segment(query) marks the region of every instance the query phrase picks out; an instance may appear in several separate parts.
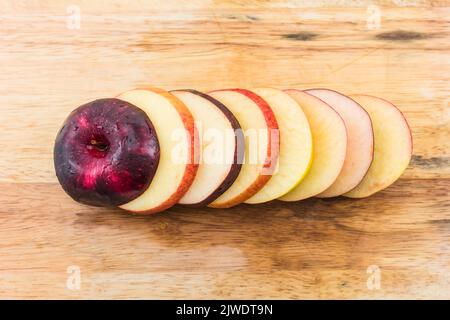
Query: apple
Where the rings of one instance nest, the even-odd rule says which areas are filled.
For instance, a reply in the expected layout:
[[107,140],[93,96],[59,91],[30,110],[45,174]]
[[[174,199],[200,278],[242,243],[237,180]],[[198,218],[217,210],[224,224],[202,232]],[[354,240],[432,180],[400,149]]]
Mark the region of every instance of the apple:
[[78,202],[98,206],[118,206],[129,202],[141,196],[149,186],[157,170],[160,157],[160,149],[157,135],[151,120],[143,111],[134,105],[118,99],[99,99],[80,106],[71,113],[65,121],[56,138],[54,149],[54,163],[57,177],[65,192]]
[[188,108],[178,98],[166,91],[155,88],[134,89],[121,94],[118,98],[137,106],[145,112],[154,125],[160,148],[160,155],[158,167],[148,188],[137,198],[119,207],[136,213],[147,214],[162,211],[174,205],[184,196],[193,182],[198,168],[199,152],[197,131],[194,124],[194,119]]
[[281,90],[270,88],[214,90],[207,94],[191,89],[168,91],[147,87],[124,92],[115,98],[99,99],[80,106],[69,115],[56,137],[54,149],[54,164],[57,178],[65,192],[78,202],[96,206],[115,206],[139,214],[149,214],[162,211],[178,203],[196,207],[228,208],[243,203],[255,204],[277,199],[284,201],[297,201],[315,196],[323,198],[341,195],[352,198],[367,197],[393,184],[406,169],[412,156],[412,137],[410,127],[400,110],[388,101],[370,95],[354,95],[350,97],[329,89],[312,89],[304,91],[293,89]]
[[240,126],[237,120],[228,108],[220,102],[210,96],[195,90],[175,90],[170,92],[181,100],[193,115],[199,136],[201,147],[201,157],[197,173],[193,183],[185,195],[180,199],[179,203],[182,204],[196,206],[205,206],[212,202],[228,189],[236,179],[240,171],[242,162],[244,143]]
[[368,170],[373,158],[373,154],[374,142],[372,124],[371,120],[367,112],[356,102],[350,98],[342,94],[332,90],[326,89],[313,89],[304,91],[324,101],[339,113],[343,120],[347,130],[347,148],[345,161],[341,171],[335,182],[326,190],[317,196],[322,198],[339,196],[353,189],[364,177]]
[[294,89],[284,90],[300,105],[308,120],[310,125],[313,141],[313,161],[309,172],[295,188],[278,199],[285,201],[297,201],[312,197],[326,190],[336,179],[341,171],[345,160],[347,145],[347,137],[346,128],[344,122],[337,112],[327,104],[314,96],[299,90]]
[[274,166],[277,162],[279,145],[278,132],[278,125],[274,113],[266,101],[256,94],[248,90],[242,89],[228,89],[209,92],[208,94],[225,105],[234,115],[238,121],[245,136],[245,158],[238,176],[232,185],[219,197],[209,205],[209,207],[220,208],[227,208],[240,204],[252,196],[262,188],[269,181]]
[[280,90],[271,88],[257,88],[251,90],[262,98],[269,104],[275,115],[279,127],[280,135],[280,146],[277,169],[273,174],[270,180],[265,184],[263,188],[250,198],[245,201],[245,203],[263,203],[280,197],[287,193],[299,184],[308,171],[311,165],[313,144],[309,123],[302,109],[296,101],[288,94]]
[[354,95],[350,97],[360,104],[369,114],[373,123],[375,139],[375,147],[373,161],[367,173],[360,183],[352,190],[344,194],[344,196],[354,198],[361,198],[369,196],[387,187],[396,181],[406,169],[410,161],[412,154],[412,137],[410,128],[405,118],[399,109],[389,102],[385,100],[372,96],[366,95]]

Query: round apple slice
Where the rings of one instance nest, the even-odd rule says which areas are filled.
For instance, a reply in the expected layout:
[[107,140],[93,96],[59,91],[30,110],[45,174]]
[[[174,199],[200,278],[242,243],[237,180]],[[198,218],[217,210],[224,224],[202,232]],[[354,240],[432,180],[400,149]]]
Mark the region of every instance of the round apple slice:
[[369,196],[387,187],[396,181],[406,169],[410,161],[412,153],[412,138],[411,131],[405,118],[399,109],[389,102],[385,100],[375,97],[366,95],[354,95],[350,97],[360,104],[369,114],[373,123],[375,139],[375,147],[373,161],[367,173],[360,183],[352,190],[344,194],[344,196],[354,198],[361,198]]
[[373,132],[371,120],[367,112],[356,102],[350,98],[342,94],[332,90],[326,89],[313,89],[304,91],[322,100],[332,107],[342,118],[347,130],[347,148],[345,161],[341,171],[335,182],[326,190],[316,196],[322,198],[338,196],[353,189],[363,178],[368,170],[373,158]]
[[213,201],[229,188],[236,179],[240,171],[242,161],[244,144],[243,139],[238,121],[227,107],[212,97],[195,90],[175,90],[170,92],[181,100],[193,115],[199,136],[201,148],[201,157],[197,173],[193,183],[185,195],[180,199],[179,203],[182,204],[196,206],[203,206],[207,205]]
[[263,203],[280,197],[287,193],[299,184],[310,168],[312,157],[312,137],[308,121],[304,113],[298,103],[288,94],[280,90],[269,88],[257,88],[252,91],[267,101],[274,113],[278,123],[280,132],[280,149],[277,169],[265,186],[253,196],[245,201],[247,203]]
[[285,201],[297,201],[312,197],[326,190],[336,179],[341,171],[345,159],[347,144],[347,137],[346,128],[342,119],[337,112],[323,101],[311,95],[299,90],[294,89],[284,90],[299,104],[306,115],[310,125],[313,139],[313,161],[310,170],[303,180],[292,190],[278,199]]
[[173,95],[163,90],[154,88],[130,90],[122,94],[118,98],[134,105],[143,110],[152,121],[160,144],[160,158],[156,172],[147,190],[135,199],[121,206],[123,209],[137,213],[148,214],[162,211],[174,205],[184,196],[194,179],[198,166],[198,148],[195,144],[198,140],[193,117],[185,105]]
[[275,116],[267,102],[257,95],[250,91],[243,89],[216,90],[207,94],[223,103],[232,112],[239,122],[245,137],[245,158],[238,176],[233,184],[219,197],[209,205],[209,207],[220,208],[226,208],[234,206],[241,203],[251,197],[263,187],[270,179],[272,170],[277,161],[278,157],[279,142],[278,135],[278,126]]

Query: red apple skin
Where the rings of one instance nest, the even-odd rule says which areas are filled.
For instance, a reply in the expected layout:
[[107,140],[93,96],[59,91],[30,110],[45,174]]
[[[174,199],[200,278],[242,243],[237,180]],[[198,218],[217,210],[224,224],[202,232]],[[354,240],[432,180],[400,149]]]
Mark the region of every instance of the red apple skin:
[[69,115],[56,138],[54,150],[54,164],[57,177],[65,192],[78,202],[96,206],[118,206],[133,200],[143,193],[148,187],[157,169],[160,154],[159,145],[155,130],[150,120],[142,110],[127,102],[117,99],[100,99],[88,103],[77,108]]
[[161,95],[171,102],[171,104],[175,107],[181,118],[187,132],[190,138],[190,150],[189,157],[190,157],[183,175],[182,182],[177,189],[168,199],[158,206],[148,210],[142,211],[131,211],[135,214],[147,215],[157,213],[167,209],[178,203],[187,191],[193,182],[198,168],[200,149],[198,133],[195,127],[193,116],[183,102],[173,95],[162,89],[149,86],[137,87],[138,90],[147,90]]
[[238,176],[241,169],[244,156],[245,142],[241,127],[238,121],[230,110],[223,104],[219,101],[208,95],[199,91],[191,89],[181,89],[173,91],[185,91],[199,96],[211,102],[222,111],[230,122],[232,128],[235,132],[235,143],[234,160],[231,168],[221,185],[208,196],[207,198],[200,202],[195,204],[183,204],[184,206],[193,207],[204,207],[208,205],[221,195],[231,186]]
[[[279,130],[278,123],[272,110],[268,103],[261,97],[250,90],[238,88],[229,89],[215,90],[210,92],[229,91],[233,91],[244,95],[254,101],[263,113],[267,125],[268,135],[268,142],[269,142],[267,155],[263,167],[265,169],[269,169],[278,162],[279,148],[272,150],[273,145],[279,146],[279,137],[274,137],[269,133],[273,130]],[[223,204],[211,204],[208,206],[215,208],[229,208],[237,205],[248,199],[259,191],[268,182],[271,177],[269,174],[260,174],[258,178],[242,193]],[[278,141],[273,141],[273,138],[278,139]]]

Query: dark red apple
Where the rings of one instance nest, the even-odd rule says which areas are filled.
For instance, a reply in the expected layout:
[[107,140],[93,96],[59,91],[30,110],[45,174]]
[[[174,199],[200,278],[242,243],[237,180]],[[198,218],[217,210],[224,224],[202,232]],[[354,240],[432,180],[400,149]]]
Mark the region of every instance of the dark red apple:
[[135,199],[147,189],[155,173],[159,162],[160,154],[159,142],[153,125],[145,112],[132,104],[115,98],[107,98],[93,101],[79,107],[70,114],[57,136],[54,149],[54,163],[57,177],[65,192],[78,202],[98,206],[117,206],[122,205]]

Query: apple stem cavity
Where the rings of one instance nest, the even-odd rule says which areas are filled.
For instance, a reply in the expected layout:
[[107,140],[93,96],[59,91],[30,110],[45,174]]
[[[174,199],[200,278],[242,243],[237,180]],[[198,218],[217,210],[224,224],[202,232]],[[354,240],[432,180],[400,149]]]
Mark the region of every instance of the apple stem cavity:
[[99,158],[103,158],[106,154],[109,148],[109,142],[103,137],[101,138],[94,138],[90,140],[86,147],[91,154],[95,157]]

